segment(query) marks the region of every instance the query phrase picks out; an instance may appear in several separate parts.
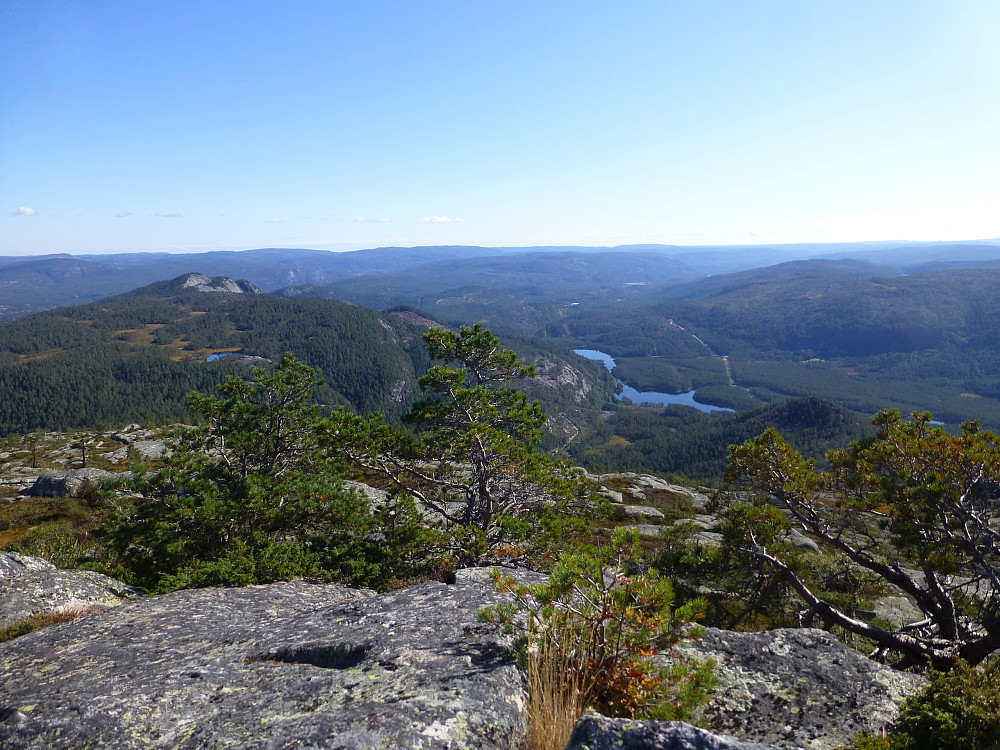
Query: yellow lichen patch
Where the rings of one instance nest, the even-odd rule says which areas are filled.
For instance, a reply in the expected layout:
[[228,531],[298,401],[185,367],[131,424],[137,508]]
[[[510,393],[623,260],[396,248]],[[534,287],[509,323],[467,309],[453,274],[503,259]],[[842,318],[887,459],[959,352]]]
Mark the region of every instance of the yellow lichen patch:
[[627,446],[633,444],[628,440],[621,436],[616,435],[607,440],[607,447],[622,447]]

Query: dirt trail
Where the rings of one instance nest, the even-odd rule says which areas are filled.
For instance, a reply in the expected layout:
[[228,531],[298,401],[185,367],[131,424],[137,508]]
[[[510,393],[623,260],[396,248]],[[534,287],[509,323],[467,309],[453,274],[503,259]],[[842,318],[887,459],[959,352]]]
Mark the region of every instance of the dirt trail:
[[[692,333],[688,333],[692,338],[709,351],[711,356],[722,360],[724,367],[726,378],[729,386],[735,386],[735,382],[732,373],[731,365],[729,360],[728,355],[721,355],[716,353],[713,348],[698,336]],[[686,331],[685,328],[677,323],[672,319],[668,319],[667,322],[679,330]]]

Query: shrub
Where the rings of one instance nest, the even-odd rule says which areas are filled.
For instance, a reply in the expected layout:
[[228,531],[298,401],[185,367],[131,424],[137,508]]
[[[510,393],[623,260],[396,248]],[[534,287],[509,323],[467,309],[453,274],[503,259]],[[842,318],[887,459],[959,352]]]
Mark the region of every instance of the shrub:
[[863,734],[853,745],[854,750],[991,750],[1000,750],[1000,662],[994,661],[983,668],[977,669],[962,661],[949,673],[931,672],[929,685],[920,693],[907,700],[903,705],[896,733],[888,737],[873,737]]
[[[704,703],[713,684],[710,664],[700,664],[682,658],[672,648],[684,638],[698,637],[698,631],[690,625],[701,616],[701,603],[696,601],[675,610],[673,589],[670,582],[642,569],[639,536],[634,530],[617,529],[609,545],[572,555],[557,564],[546,583],[527,586],[497,572],[494,579],[498,589],[513,594],[514,602],[483,611],[484,620],[503,623],[511,631],[517,626],[523,629],[521,654],[529,675],[529,723],[535,736],[552,736],[556,725],[571,728],[584,709],[590,706],[608,715],[667,720],[692,720],[698,707]],[[675,660],[670,668],[657,666],[648,658],[664,651],[671,652]],[[564,747],[568,734],[558,740]]]
[[110,493],[105,497],[108,517],[100,535],[105,547],[102,571],[156,593],[199,586],[241,586],[299,577],[334,579],[378,587],[398,578],[418,575],[429,563],[434,548],[411,503],[396,501],[373,515],[370,501],[338,479],[338,453],[318,445],[319,408],[310,402],[313,388],[321,382],[317,373],[288,355],[271,372],[256,368],[248,381],[230,377],[220,388],[221,397],[191,394],[192,410],[205,418],[202,426],[181,432],[175,449],[160,471],[149,474],[137,463],[129,487],[132,497]]

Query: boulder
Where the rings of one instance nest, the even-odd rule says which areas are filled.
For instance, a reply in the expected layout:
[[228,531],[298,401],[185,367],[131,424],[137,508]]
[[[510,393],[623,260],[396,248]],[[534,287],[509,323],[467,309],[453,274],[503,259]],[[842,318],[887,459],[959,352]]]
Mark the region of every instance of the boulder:
[[902,699],[920,690],[927,682],[922,676],[899,672],[870,660],[840,642],[832,635],[819,629],[779,629],[757,633],[746,633],[709,629],[701,640],[685,645],[683,650],[700,659],[713,658],[719,683],[712,701],[703,714],[710,727],[746,740],[817,750],[831,750],[850,743],[859,731],[878,732],[896,720]]
[[590,712],[578,722],[565,750],[781,750],[775,746],[740,740],[730,736],[718,735],[682,722],[639,721],[624,719],[614,719]]
[[911,597],[900,595],[883,597],[875,601],[875,608],[872,614],[886,620],[895,628],[899,628],[922,619],[926,616],[922,612]]
[[666,517],[661,511],[651,506],[637,505],[622,505],[621,507],[627,517],[646,518],[654,520],[662,520]]
[[142,597],[141,591],[94,571],[60,570],[45,560],[14,553],[0,552],[0,627],[6,627],[40,614],[57,614],[69,612],[86,612],[115,606],[128,599]]
[[0,552],[0,580],[23,575],[30,572],[55,571],[57,567],[50,562],[41,558],[29,556],[14,552]]
[[134,602],[86,618],[37,631],[0,645],[0,744],[4,749],[102,747],[130,748],[159,747],[502,748],[514,747],[523,735],[524,685],[504,637],[476,618],[479,609],[502,600],[488,584],[486,571],[461,572],[456,584],[425,583],[378,596],[334,585],[299,581],[238,589],[187,590]]
[[60,497],[64,496],[79,497],[88,485],[97,485],[115,475],[104,470],[95,468],[80,468],[80,469],[48,471],[39,476],[31,486],[22,493],[26,495],[46,497]]
[[597,491],[600,496],[605,498],[614,504],[622,504],[624,501],[622,492],[605,487],[602,487]]
[[631,524],[624,527],[630,530],[634,530],[638,532],[640,536],[645,539],[659,539],[662,533],[666,527],[652,524]]
[[170,454],[166,444],[163,440],[135,440],[125,446],[105,455],[106,459],[118,462],[130,459],[130,453],[133,453],[142,459],[158,459]]
[[152,438],[155,434],[153,430],[143,429],[139,424],[130,424],[110,436],[112,440],[123,443],[128,444],[138,441]]
[[800,529],[792,527],[789,532],[789,541],[795,546],[799,548],[808,550],[816,553],[820,553],[821,549],[817,542],[803,533]]
[[379,508],[389,504],[389,495],[386,491],[360,482],[349,480],[344,480],[343,483],[346,488],[356,490],[368,500],[374,508]]

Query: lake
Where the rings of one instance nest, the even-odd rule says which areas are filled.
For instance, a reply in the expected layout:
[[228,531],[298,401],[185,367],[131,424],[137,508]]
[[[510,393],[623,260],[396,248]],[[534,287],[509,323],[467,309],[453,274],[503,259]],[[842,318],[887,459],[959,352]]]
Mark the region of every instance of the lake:
[[[733,409],[725,408],[697,402],[694,400],[695,390],[680,394],[672,394],[657,392],[641,392],[619,381],[623,388],[616,398],[620,400],[627,398],[636,404],[650,403],[664,406],[674,404],[690,406],[704,412],[713,412],[718,411],[733,412]],[[575,353],[585,358],[602,362],[610,372],[615,366],[615,360],[609,355],[598,350],[576,349]]]

